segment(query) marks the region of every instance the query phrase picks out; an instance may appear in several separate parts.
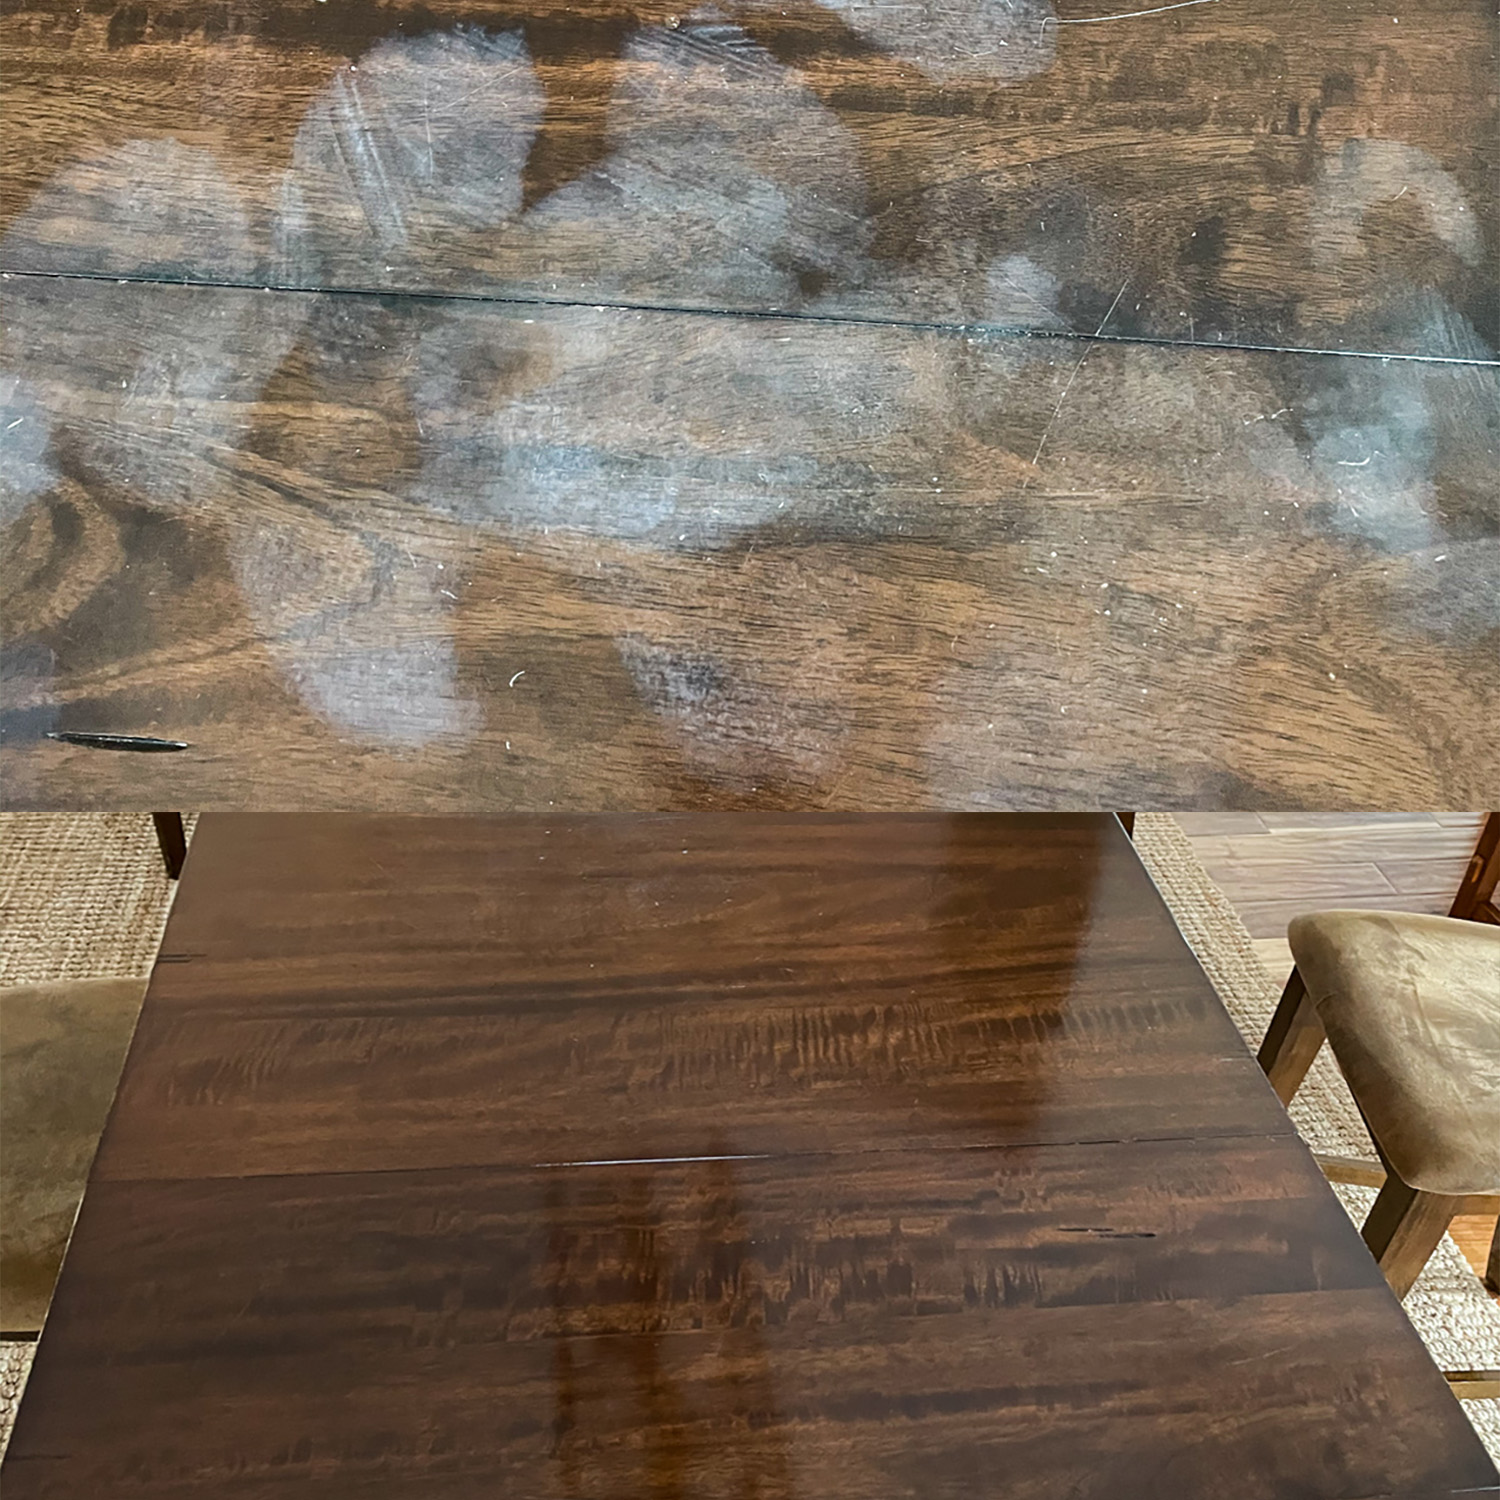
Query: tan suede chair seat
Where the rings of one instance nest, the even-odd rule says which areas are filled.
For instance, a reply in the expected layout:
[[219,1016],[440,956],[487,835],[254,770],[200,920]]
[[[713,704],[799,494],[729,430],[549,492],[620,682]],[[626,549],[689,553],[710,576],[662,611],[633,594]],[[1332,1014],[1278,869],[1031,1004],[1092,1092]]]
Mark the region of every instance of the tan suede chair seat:
[[1500,1193],[1500,928],[1439,916],[1335,909],[1298,917],[1287,933],[1297,968],[1340,1066],[1391,1169],[1410,1187],[1429,1193],[1454,1196]]
[[146,986],[145,978],[79,980],[0,988],[0,1332],[25,1333],[40,1329],[118,1081]]

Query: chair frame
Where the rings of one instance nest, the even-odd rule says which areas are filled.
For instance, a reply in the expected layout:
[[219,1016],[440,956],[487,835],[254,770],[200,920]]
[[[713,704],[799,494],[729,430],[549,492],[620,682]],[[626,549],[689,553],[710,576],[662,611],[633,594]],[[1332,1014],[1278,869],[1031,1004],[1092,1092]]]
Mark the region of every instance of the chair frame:
[[[1500,1198],[1495,1195],[1452,1196],[1421,1191],[1404,1182],[1391,1166],[1377,1134],[1370,1132],[1381,1160],[1379,1169],[1370,1164],[1361,1180],[1379,1183],[1379,1192],[1361,1234],[1397,1297],[1404,1299],[1456,1214],[1489,1213],[1500,1210]],[[1326,1032],[1299,971],[1294,966],[1257,1055],[1260,1064],[1282,1104],[1288,1106],[1326,1040]],[[1500,813],[1490,812],[1449,915],[1464,919],[1500,924],[1493,896],[1500,881]],[[1484,1282],[1489,1291],[1500,1294],[1500,1226],[1498,1222],[1489,1252]],[[1360,1163],[1346,1163],[1345,1167],[1365,1167]]]
[[1500,813],[1490,811],[1484,824],[1475,850],[1449,913],[1452,917],[1500,925],[1500,911],[1495,902],[1496,889],[1500,882]]

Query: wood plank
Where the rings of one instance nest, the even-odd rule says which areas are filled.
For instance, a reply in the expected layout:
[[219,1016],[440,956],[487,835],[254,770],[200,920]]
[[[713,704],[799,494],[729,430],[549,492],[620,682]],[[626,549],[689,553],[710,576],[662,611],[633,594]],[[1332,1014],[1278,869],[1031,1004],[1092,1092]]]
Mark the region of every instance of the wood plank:
[[[1448,1230],[1471,1267],[1481,1279],[1485,1275],[1489,1252],[1497,1227],[1497,1216],[1493,1214],[1467,1214],[1456,1216]],[[1496,1300],[1500,1302],[1500,1293],[1492,1293]]]
[[1409,910],[1408,902],[1390,893],[1371,893],[1342,890],[1319,899],[1300,897],[1283,899],[1245,900],[1236,903],[1236,910],[1253,938],[1284,937],[1288,923],[1299,914],[1322,909],[1391,910]]
[[1444,829],[1431,822],[1416,825],[1386,824],[1275,832],[1275,836],[1194,836],[1193,847],[1202,862],[1245,870],[1264,867],[1271,880],[1287,868],[1302,867],[1320,874],[1345,866],[1356,880],[1366,877],[1370,865],[1383,871],[1387,863],[1430,863],[1452,866],[1456,861],[1461,874],[1473,849],[1476,833],[1472,827]]
[[1390,811],[1363,811],[1357,812],[1292,810],[1288,811],[1269,811],[1260,815],[1268,830],[1278,834],[1310,833],[1326,830],[1346,831],[1361,828],[1398,828],[1429,829],[1435,820],[1433,814]]
[[1493,358],[1500,339],[1495,280],[1498,24],[1484,0],[1416,0],[1399,15],[1373,0],[1313,11],[1294,0],[1208,6],[1114,20],[1109,0],[993,7],[727,2],[710,18],[651,3],[472,0],[300,3],[75,6],[62,0],[12,0],[4,18],[5,268],[317,287],[334,286],[995,323],[1036,329]]
[[[1500,752],[1489,729],[1500,685],[1494,642],[1500,534],[1490,483],[1500,410],[1500,369],[1098,345],[1001,339],[910,328],[13,279],[5,284],[9,497],[4,773],[11,806],[255,806],[455,811],[606,807],[1453,806],[1500,789]],[[47,732],[153,734],[190,744],[180,753],[122,755],[45,740]]]
[[386,1496],[677,1494],[1156,1496],[1165,1460],[1183,1497],[1219,1496],[1228,1468],[1246,1498],[1390,1494],[1494,1482],[1493,1467],[1304,1155],[1279,1141],[1041,1149],[1015,1153],[870,1153],[834,1160],[647,1164],[544,1173],[435,1173],[100,1185],[90,1195],[67,1270],[67,1297],[44,1337],[4,1472],[9,1500],[58,1495]]
[[1268,831],[1259,814],[1244,812],[1222,811],[1184,811],[1174,815],[1178,824],[1194,843],[1195,850],[1201,842],[1213,843],[1218,837],[1239,839],[1266,835]]
[[1292,1132],[1114,820],[1058,816],[1016,820],[948,818],[379,819],[210,816],[201,822],[96,1170],[99,1179],[215,1176],[785,1152]]
[[1283,983],[1295,963],[1283,929],[1281,936],[1256,937],[1252,940],[1256,954],[1269,975],[1279,984]]
[[1406,815],[1306,814],[1266,814],[1260,820],[1277,824],[1274,837],[1205,833],[1192,838],[1194,852],[1252,930],[1258,952],[1270,972],[1278,976],[1290,968],[1290,952],[1284,942],[1285,922],[1300,909],[1347,905],[1447,913],[1484,815],[1448,814],[1411,822]]
[[1404,895],[1423,898],[1423,904],[1408,909],[1429,910],[1437,914],[1447,914],[1466,870],[1469,860],[1469,853],[1457,853],[1442,857],[1398,858],[1381,859],[1378,867],[1395,889]]
[[1272,857],[1247,860],[1236,857],[1203,861],[1214,880],[1238,884],[1252,878],[1278,900],[1323,903],[1346,896],[1385,898],[1393,904],[1394,888],[1373,862],[1352,860],[1345,864],[1330,856],[1316,862],[1307,857],[1283,859]]

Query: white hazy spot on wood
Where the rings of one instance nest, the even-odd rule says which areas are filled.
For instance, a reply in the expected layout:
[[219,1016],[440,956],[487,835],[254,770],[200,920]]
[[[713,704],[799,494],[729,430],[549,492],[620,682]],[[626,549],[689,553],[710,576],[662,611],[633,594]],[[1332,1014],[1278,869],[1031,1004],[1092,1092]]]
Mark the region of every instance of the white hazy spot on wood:
[[[261,259],[241,197],[214,152],[163,138],[134,140],[59,169],[10,226],[4,242],[47,249],[49,267],[71,272],[172,278],[210,266],[215,279],[238,281],[255,279]],[[107,225],[107,232],[80,233],[80,225]]]
[[[213,287],[180,286],[160,289],[149,298],[147,316],[120,319],[118,291],[111,283],[82,280],[66,284],[16,279],[5,287],[6,334],[12,371],[29,380],[33,404],[46,408],[52,391],[69,415],[67,443],[106,485],[133,487],[139,500],[162,506],[209,505],[221,475],[203,473],[203,459],[211,452],[233,452],[244,440],[263,386],[291,347],[308,311],[308,298],[226,294]],[[76,421],[80,392],[89,392],[89,421]]]
[[[141,499],[172,505],[207,499],[197,467],[206,451],[238,447],[264,382],[286,354],[307,312],[306,298],[253,298],[187,285],[152,294],[149,316],[121,319],[118,289],[107,282],[83,280],[61,283],[15,279],[5,289],[6,360],[23,380],[29,374],[33,413],[7,436],[26,444],[43,425],[49,390],[76,413],[79,392],[90,391],[89,421],[68,423],[69,446],[108,483],[135,487]],[[47,242],[54,231],[67,237],[88,212],[119,228],[99,240],[108,253],[77,244],[66,256],[69,269],[102,272],[124,267],[137,276],[174,276],[202,250],[212,258],[216,274],[231,279],[252,274],[259,260],[242,199],[210,151],[188,148],[169,140],[135,141],[57,172],[0,244]]]
[[829,713],[822,690],[811,695],[820,704],[817,715],[783,689],[750,680],[742,666],[737,670],[699,646],[670,645],[627,634],[616,641],[618,651],[644,702],[661,718],[679,750],[699,774],[722,784],[749,784],[765,777],[792,774],[814,779],[833,763],[841,736],[837,715]]
[[[1246,428],[1249,455],[1260,470],[1294,486],[1310,519],[1337,534],[1359,536],[1393,552],[1436,548],[1451,538],[1457,547],[1478,521],[1493,524],[1493,454],[1500,449],[1500,382],[1492,368],[1407,361],[1330,358],[1305,366],[1311,376],[1297,395],[1295,421],[1263,422]],[[1470,359],[1484,347],[1470,325],[1434,294],[1424,293],[1406,306],[1393,306],[1382,318],[1383,325],[1417,337],[1425,346]]]
[[[493,229],[520,212],[523,169],[544,110],[543,94],[520,34],[463,29],[382,41],[354,68],[341,69],[309,110],[296,136],[292,165],[283,183],[279,243],[287,264],[305,276],[311,266],[361,253],[419,252],[438,231]],[[365,284],[381,282],[380,265],[370,265],[361,279]]]
[[[1438,533],[1425,503],[1440,472],[1445,500],[1480,496],[1478,466],[1467,475],[1475,402],[1448,379],[1484,380],[1500,391],[1494,371],[1329,357],[1288,364],[1242,353],[1187,364],[1155,348],[1099,344],[1085,368],[1091,400],[1064,406],[1047,445],[1054,462],[1047,487],[1008,502],[1016,542],[990,564],[983,610],[956,627],[943,673],[928,684],[921,752],[933,804],[978,809],[1044,805],[1058,779],[1087,764],[1100,806],[1141,797],[1179,806],[1223,797],[1248,742],[1285,717],[1286,661],[1305,651],[1308,630],[1332,639],[1340,688],[1349,663],[1378,670],[1373,642],[1401,638],[1422,615],[1406,598],[1441,618],[1441,576],[1464,549],[1445,539],[1451,560],[1433,568],[1425,550]],[[1338,459],[1363,457],[1374,432],[1412,448],[1397,484],[1378,479],[1388,509],[1375,520],[1394,551],[1384,559],[1374,546],[1326,545],[1329,530],[1361,524],[1338,516],[1338,485],[1379,473],[1381,457],[1359,470],[1338,467]],[[1411,744],[1409,706],[1388,711],[1375,703],[1348,733],[1396,779],[1431,781],[1426,747]],[[1296,753],[1311,785],[1333,792],[1347,783],[1349,740],[1333,746],[1312,722],[1297,731]],[[1164,685],[1195,708],[1164,737],[1154,704]],[[1046,378],[1040,372],[1015,383],[1044,421]],[[1247,460],[1261,469],[1261,485],[1246,482]],[[1403,381],[1414,367],[1428,382],[1413,389]],[[1245,414],[1278,414],[1280,419],[1246,423]],[[1444,398],[1453,411],[1451,429],[1439,412]],[[1236,493],[1252,496],[1252,504],[1224,504]],[[1480,586],[1484,564],[1464,575]],[[1287,603],[1307,599],[1313,614]],[[1385,613],[1386,632],[1369,632]]]
[[[450,624],[438,583],[445,569],[428,556],[416,561],[392,543],[301,519],[281,525],[255,525],[235,534],[230,546],[232,566],[252,615],[277,664],[309,709],[344,734],[395,748],[414,747],[472,731],[482,718],[478,705],[461,694]],[[399,639],[390,627],[397,618],[403,623]]]
[[1444,541],[1441,552],[1430,549],[1424,554],[1406,559],[1386,582],[1389,608],[1396,618],[1406,619],[1439,641],[1470,649],[1500,629],[1500,537],[1479,537]]
[[426,445],[414,495],[434,510],[474,524],[538,533],[572,532],[669,547],[720,546],[770,519],[835,518],[848,535],[869,527],[893,480],[900,493],[929,492],[958,397],[958,344],[890,335],[877,347],[863,327],[820,326],[813,340],[776,321],[683,317],[646,325],[632,312],[576,310],[540,314],[530,322],[471,304],[436,309],[419,345],[412,381],[412,408],[433,440]]
[[1056,307],[1061,283],[1058,277],[1026,255],[1014,253],[994,261],[987,274],[985,300],[980,312],[980,321],[1006,327],[1044,327],[1067,328],[1067,323]]
[[285,669],[307,706],[343,732],[391,747],[416,747],[443,738],[466,735],[479,725],[481,715],[477,705],[456,695],[456,656],[451,638],[441,635],[384,645],[337,647],[291,658]]
[[[1500,626],[1500,588],[1496,587],[1494,455],[1500,448],[1500,379],[1492,366],[1330,358],[1305,366],[1317,379],[1303,381],[1296,398],[1296,419],[1248,425],[1244,437],[1252,463],[1275,482],[1280,497],[1294,497],[1308,523],[1340,537],[1357,537],[1379,548],[1392,560],[1380,572],[1383,608],[1394,624],[1428,633],[1438,640],[1467,640]],[[1483,357],[1484,343],[1470,325],[1435,293],[1424,292],[1388,310],[1385,324],[1457,359]]]
[[1364,254],[1360,233],[1370,211],[1400,201],[1402,212],[1410,212],[1409,204],[1419,209],[1432,233],[1468,265],[1478,265],[1484,252],[1479,219],[1467,203],[1455,177],[1441,167],[1430,154],[1416,146],[1397,140],[1349,139],[1338,153],[1324,160],[1316,179],[1313,206],[1309,217],[1313,256],[1320,266],[1335,265]]
[[[836,14],[862,37],[918,66],[926,75],[939,80],[974,78],[1020,81],[1045,71],[1053,61],[1056,42],[1055,10],[1048,0],[818,0],[822,7]],[[780,11],[777,0],[764,0],[767,10]]]
[[628,41],[608,113],[606,159],[546,197],[527,214],[518,234],[565,290],[586,279],[594,295],[624,296],[643,285],[661,287],[692,302],[793,306],[806,302],[827,282],[858,283],[871,233],[863,174],[855,137],[800,79],[734,26],[704,23],[673,30],[645,27]]
[[26,381],[13,374],[0,373],[0,526],[6,525],[19,516],[33,497],[48,491],[57,483],[58,477],[48,452],[51,432],[50,418]]

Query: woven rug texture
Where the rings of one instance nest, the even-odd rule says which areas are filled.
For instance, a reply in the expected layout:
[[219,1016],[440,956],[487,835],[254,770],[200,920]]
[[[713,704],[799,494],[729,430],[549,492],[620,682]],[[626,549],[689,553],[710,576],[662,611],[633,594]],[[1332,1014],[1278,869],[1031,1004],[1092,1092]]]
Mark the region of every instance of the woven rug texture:
[[80,979],[149,976],[171,901],[172,883],[167,879],[149,813],[55,814],[7,813],[0,815],[0,987]]

